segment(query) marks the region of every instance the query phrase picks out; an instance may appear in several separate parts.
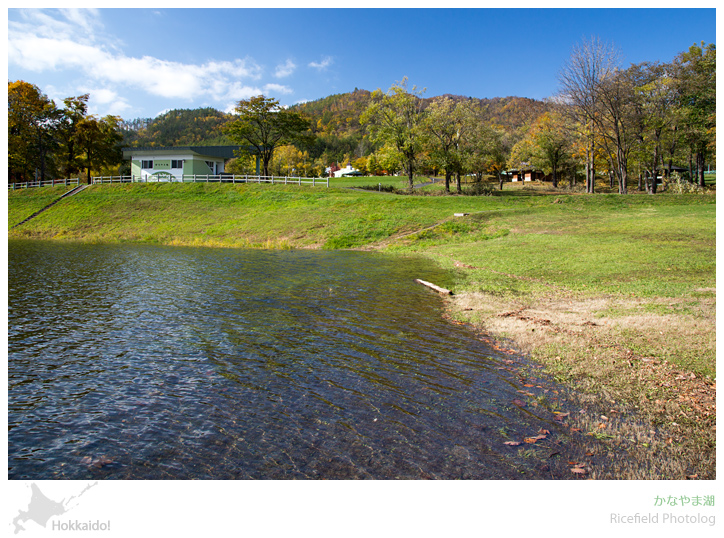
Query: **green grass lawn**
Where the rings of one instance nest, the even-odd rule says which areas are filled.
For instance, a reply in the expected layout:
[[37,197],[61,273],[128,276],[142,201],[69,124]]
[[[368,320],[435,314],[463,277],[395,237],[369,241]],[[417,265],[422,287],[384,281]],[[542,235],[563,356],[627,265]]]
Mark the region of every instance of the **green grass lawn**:
[[[402,190],[407,189],[409,183],[407,176],[361,176],[355,177],[330,178],[329,187],[346,188],[365,187],[382,185],[385,186],[391,186]],[[427,177],[415,176],[414,181],[415,185],[429,181]]]
[[[541,280],[576,291],[628,294],[643,296],[675,296],[697,287],[713,287],[715,270],[715,207],[712,196],[680,197],[665,195],[656,197],[638,196],[598,195],[594,197],[580,196],[532,198],[531,204],[475,213],[447,225],[408,238],[392,248],[404,251],[436,253],[440,255],[461,258],[468,264]],[[495,273],[489,273],[490,283],[480,282],[492,291],[501,292],[495,283]]]

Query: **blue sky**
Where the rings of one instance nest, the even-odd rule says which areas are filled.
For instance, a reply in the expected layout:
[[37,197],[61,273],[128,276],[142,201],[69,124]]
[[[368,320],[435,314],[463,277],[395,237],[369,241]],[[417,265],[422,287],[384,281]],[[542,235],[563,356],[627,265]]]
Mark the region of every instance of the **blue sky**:
[[359,89],[386,89],[404,77],[431,97],[447,93],[478,97],[517,96],[543,99],[557,92],[557,74],[576,43],[595,35],[620,49],[624,66],[644,61],[669,61],[696,42],[716,43],[716,13],[714,9],[324,9],[8,9],[8,80],[24,80],[37,85],[45,93],[59,102],[65,97],[90,93],[90,112],[101,115],[116,114],[125,119],[153,117],[168,109],[210,106],[228,112],[237,101],[262,93],[287,105]]

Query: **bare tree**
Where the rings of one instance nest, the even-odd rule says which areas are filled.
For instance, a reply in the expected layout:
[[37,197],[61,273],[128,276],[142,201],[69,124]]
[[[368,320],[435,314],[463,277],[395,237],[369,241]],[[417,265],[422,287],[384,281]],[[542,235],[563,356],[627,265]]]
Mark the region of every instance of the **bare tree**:
[[559,99],[568,105],[568,109],[574,120],[581,125],[588,140],[586,170],[586,178],[587,192],[594,193],[595,175],[595,139],[602,87],[603,81],[608,80],[615,72],[620,62],[618,52],[613,46],[603,42],[597,37],[593,37],[574,46],[570,58],[559,72],[558,76],[560,87]]

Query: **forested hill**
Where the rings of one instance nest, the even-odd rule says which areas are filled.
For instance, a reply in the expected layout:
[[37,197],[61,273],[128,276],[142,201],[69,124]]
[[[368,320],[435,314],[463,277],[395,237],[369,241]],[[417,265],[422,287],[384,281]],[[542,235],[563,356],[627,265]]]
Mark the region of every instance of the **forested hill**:
[[499,125],[510,131],[516,131],[530,125],[541,115],[548,109],[548,104],[542,101],[529,98],[519,97],[498,97],[490,99],[486,99],[468,98],[483,112],[482,116],[486,122]]
[[[211,107],[195,109],[177,109],[169,111],[153,119],[138,119],[125,122],[124,145],[140,147],[152,146],[221,145],[233,144],[223,132],[223,126],[234,117]],[[324,98],[295,105],[290,107],[311,117],[313,129],[320,139],[316,153],[339,145],[341,150],[350,151],[363,141],[364,127],[359,124],[359,118],[370,102],[372,96],[371,91],[356,89],[352,92],[331,95]],[[445,95],[455,100],[468,100],[483,112],[483,118],[488,122],[497,124],[509,131],[516,131],[530,124],[547,109],[546,103],[533,99],[518,97],[477,98],[451,95]],[[425,98],[427,104],[435,97]]]
[[[290,107],[311,116],[314,128],[319,134],[335,134],[339,136],[354,134],[360,130],[359,117],[371,101],[372,95],[369,91],[356,89],[352,92],[332,95],[318,100],[307,102]],[[521,97],[477,98],[446,94],[440,97],[448,97],[456,101],[469,101],[482,112],[482,117],[486,122],[500,125],[508,130],[515,131],[530,124],[548,109],[544,101]],[[423,100],[428,104],[438,97],[430,97]]]
[[223,132],[223,127],[232,117],[212,107],[194,109],[177,109],[171,110],[151,120],[135,120],[125,123],[124,144],[128,146],[143,147],[155,146],[160,147],[176,146],[217,145],[231,145],[232,143]]
[[353,134],[363,130],[358,120],[371,101],[372,95],[370,91],[356,89],[352,92],[331,95],[324,98],[295,105],[290,108],[306,115],[312,118],[313,129],[319,134],[325,135],[332,134],[343,136]]

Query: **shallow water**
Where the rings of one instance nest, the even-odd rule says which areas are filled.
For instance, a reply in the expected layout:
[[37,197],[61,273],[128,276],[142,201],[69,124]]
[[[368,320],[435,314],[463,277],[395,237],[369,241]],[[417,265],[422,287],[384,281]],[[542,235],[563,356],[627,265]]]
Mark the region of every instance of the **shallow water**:
[[[553,451],[565,451],[557,442],[565,434],[547,406],[519,405],[529,390],[508,366],[509,356],[491,348],[467,328],[449,323],[442,317],[442,298],[414,282],[415,277],[446,286],[448,275],[423,260],[357,252],[260,251],[162,247],[142,245],[88,245],[11,241],[9,247],[9,306],[8,363],[9,479],[99,478],[140,479],[434,478],[465,479],[570,477],[546,460]],[[534,435],[542,429],[549,430],[548,448],[507,446],[504,442]]]

